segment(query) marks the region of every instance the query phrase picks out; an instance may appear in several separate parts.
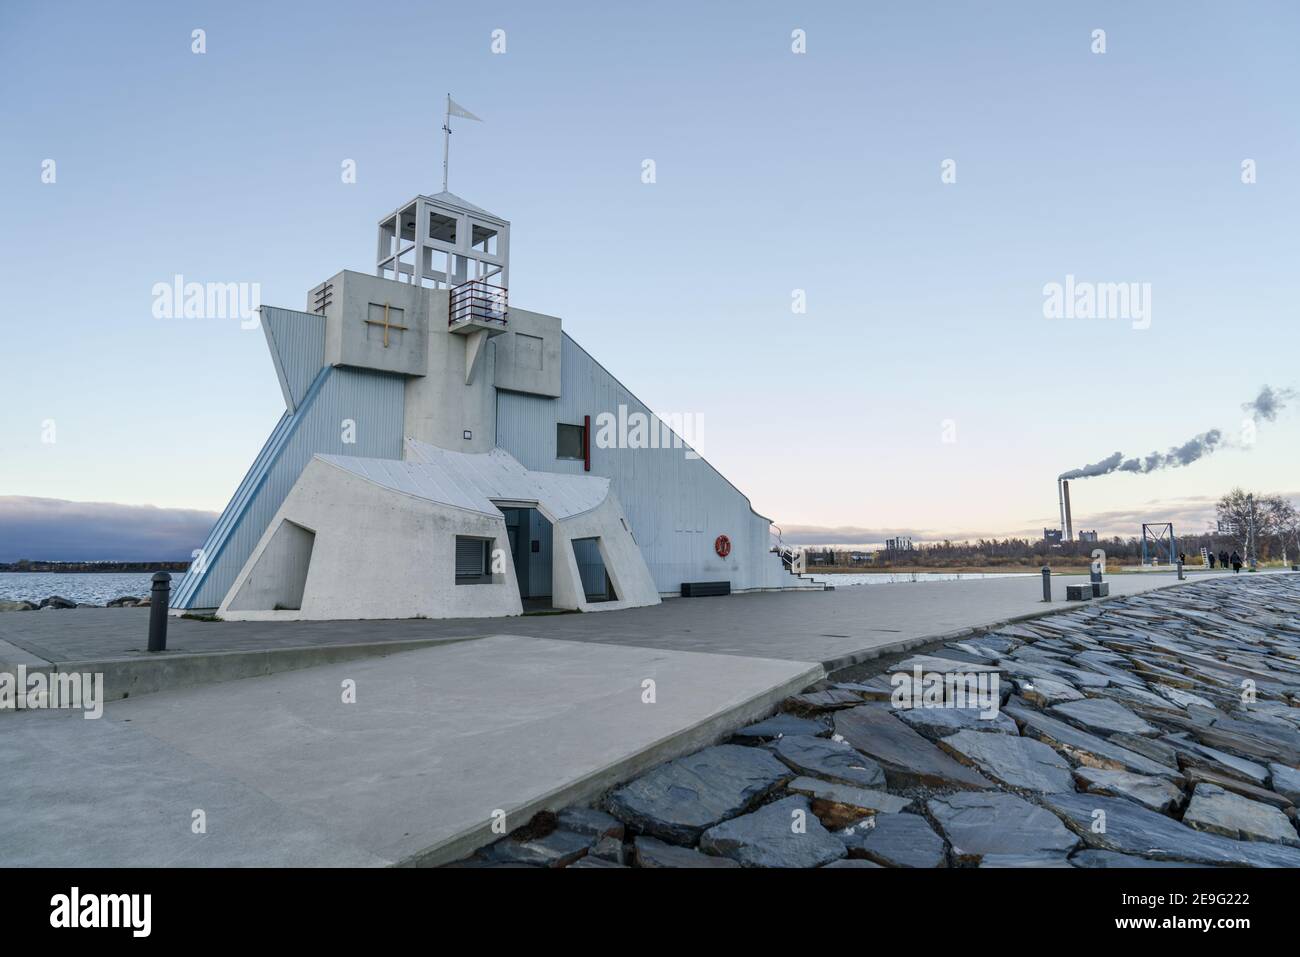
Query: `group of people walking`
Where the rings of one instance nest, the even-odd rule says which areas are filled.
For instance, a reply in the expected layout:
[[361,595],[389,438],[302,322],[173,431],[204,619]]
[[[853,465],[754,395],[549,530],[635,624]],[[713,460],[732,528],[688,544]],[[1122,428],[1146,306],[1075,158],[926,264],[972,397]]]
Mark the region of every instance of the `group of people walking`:
[[[1242,558],[1235,549],[1230,554],[1225,548],[1219,552],[1217,557],[1220,564],[1226,570],[1231,565],[1235,573],[1239,573],[1243,564]],[[1212,570],[1216,564],[1216,554],[1212,551],[1207,552],[1209,566]]]

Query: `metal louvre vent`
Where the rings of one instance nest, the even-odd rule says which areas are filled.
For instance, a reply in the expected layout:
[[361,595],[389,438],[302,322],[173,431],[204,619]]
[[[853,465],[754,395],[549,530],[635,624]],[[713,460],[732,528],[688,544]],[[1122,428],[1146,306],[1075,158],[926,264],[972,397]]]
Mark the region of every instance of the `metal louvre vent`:
[[489,542],[485,539],[457,536],[455,544],[455,576],[458,581],[479,581],[487,574],[487,547]]

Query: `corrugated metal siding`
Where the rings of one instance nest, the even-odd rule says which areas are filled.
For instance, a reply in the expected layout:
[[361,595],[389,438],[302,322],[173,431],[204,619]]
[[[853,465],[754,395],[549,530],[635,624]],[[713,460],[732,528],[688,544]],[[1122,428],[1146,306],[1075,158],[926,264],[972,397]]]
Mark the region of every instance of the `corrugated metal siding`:
[[[316,377],[295,412],[282,418],[205,542],[206,572],[188,572],[177,589],[171,605],[176,608],[212,608],[218,606],[310,458],[318,452],[373,457],[399,458],[401,454],[404,408],[403,378],[328,366]],[[344,444],[343,420],[355,421],[355,443]]]
[[261,320],[288,409],[291,413],[298,407],[324,364],[326,319],[320,315],[275,307],[263,306],[261,310]]
[[[582,423],[584,414],[592,416],[592,474],[609,477],[660,592],[676,594],[682,581],[729,580],[735,590],[768,586],[769,528],[768,519],[754,514],[746,497],[701,458],[687,459],[685,449],[607,449],[596,447],[597,416],[604,411],[617,415],[619,406],[649,415],[651,411],[565,334],[562,349],[562,395],[558,400],[499,391],[497,403],[497,445],[511,453],[529,470],[584,474],[582,461],[556,459],[556,422]],[[726,533],[732,541],[732,552],[726,561],[715,555],[714,539]]]

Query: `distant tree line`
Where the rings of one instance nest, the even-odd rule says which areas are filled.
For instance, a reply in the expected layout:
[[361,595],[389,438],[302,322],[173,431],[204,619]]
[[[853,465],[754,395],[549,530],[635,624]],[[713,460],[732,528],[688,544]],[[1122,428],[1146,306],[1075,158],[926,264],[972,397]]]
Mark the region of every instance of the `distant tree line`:
[[132,562],[110,561],[73,562],[21,559],[11,563],[0,563],[0,572],[50,572],[55,573],[100,572],[138,572],[143,573],[160,571],[185,572],[191,563],[184,561],[156,562]]
[[[809,565],[868,568],[874,565],[893,568],[1022,566],[1049,564],[1085,565],[1092,561],[1094,548],[1104,551],[1107,561],[1134,565],[1142,561],[1141,535],[1101,537],[1095,542],[1065,542],[1057,546],[1040,539],[1015,538],[915,543],[910,550],[878,550],[866,562],[864,552],[808,548]],[[1201,563],[1201,548],[1212,550],[1217,559],[1221,551],[1236,552],[1248,563],[1252,553],[1259,562],[1300,560],[1300,517],[1292,503],[1282,496],[1253,493],[1237,488],[1224,495],[1216,504],[1216,530],[1189,533],[1174,526],[1176,541],[1175,559],[1181,552],[1189,565]],[[1162,549],[1159,560],[1163,564],[1168,560]]]

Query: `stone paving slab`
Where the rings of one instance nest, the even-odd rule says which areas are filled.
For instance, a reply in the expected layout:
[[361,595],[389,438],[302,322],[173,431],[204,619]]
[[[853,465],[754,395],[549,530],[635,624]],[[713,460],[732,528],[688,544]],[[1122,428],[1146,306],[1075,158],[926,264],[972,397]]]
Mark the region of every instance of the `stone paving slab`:
[[848,826],[835,834],[846,846],[851,856],[865,858],[888,867],[931,868],[946,866],[946,853],[944,841],[921,815],[908,813],[900,813],[889,815],[878,815],[871,821]]
[[1064,855],[1079,844],[1078,838],[1072,834],[1050,813],[1013,794],[986,792],[966,792],[932,799],[927,808],[951,844],[954,857],[960,861],[977,863],[984,855]]

